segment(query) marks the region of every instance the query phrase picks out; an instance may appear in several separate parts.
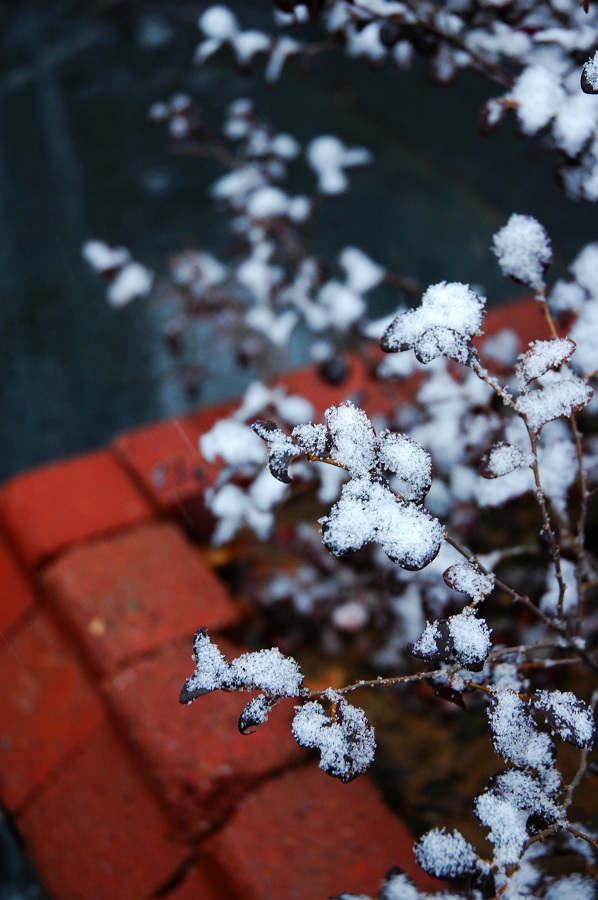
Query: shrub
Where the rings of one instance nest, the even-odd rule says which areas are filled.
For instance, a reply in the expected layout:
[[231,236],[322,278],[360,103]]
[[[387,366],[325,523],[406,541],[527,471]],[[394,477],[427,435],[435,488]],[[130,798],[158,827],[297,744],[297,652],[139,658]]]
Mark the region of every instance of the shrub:
[[[275,573],[261,593],[265,608],[282,603],[321,641],[345,649],[352,636],[370,635],[358,662],[373,675],[342,686],[309,689],[297,661],[277,648],[254,650],[228,662],[202,627],[193,642],[196,668],[180,693],[183,704],[215,690],[255,692],[240,712],[239,729],[248,734],[266,721],[283,698],[294,698],[293,736],[301,746],[318,750],[322,771],[348,782],[369,768],[375,753],[374,727],[351,698],[355,691],[428,684],[440,702],[484,708],[492,746],[505,765],[474,799],[473,808],[492,849],[481,853],[458,831],[435,826],[417,840],[418,863],[433,876],[456,881],[454,897],[595,897],[596,827],[571,820],[573,799],[588,774],[595,733],[598,566],[591,547],[598,458],[592,400],[598,365],[598,244],[585,246],[570,265],[570,277],[546,282],[553,255],[550,238],[535,217],[514,213],[494,237],[492,248],[503,274],[525,285],[535,299],[541,336],[522,349],[509,329],[484,340],[485,296],[467,284],[445,281],[429,286],[415,308],[404,305],[414,282],[390,272],[355,246],[340,249],[333,273],[309,246],[313,220],[325,196],[347,191],[352,167],[371,163],[371,153],[329,134],[315,136],[304,149],[291,134],[278,133],[258,116],[250,99],[238,99],[226,109],[222,139],[208,133],[191,98],[177,95],[149,110],[177,141],[196,142],[227,168],[210,189],[215,204],[229,219],[239,250],[233,262],[223,262],[206,249],[175,254],[170,265],[177,310],[166,331],[174,359],[193,365],[191,332],[202,319],[227,335],[237,360],[254,362],[260,375],[234,414],[199,439],[202,456],[223,466],[207,498],[217,522],[213,540],[223,544],[248,527],[261,539],[271,534],[279,507],[310,488],[318,491],[322,547],[310,522],[294,525],[304,562],[293,572]],[[504,91],[481,112],[485,133],[512,117],[523,136],[543,135],[557,153],[560,182],[571,198],[598,200],[598,99],[597,13],[591,3],[463,0],[444,3],[384,0],[279,0],[275,7],[278,35],[244,28],[230,8],[216,5],[202,12],[196,62],[203,65],[226,45],[243,70],[262,54],[266,81],[276,82],[288,58],[343,50],[356,61],[405,69],[420,55],[438,83],[449,83],[463,67],[481,71]],[[325,383],[343,385],[356,354],[362,356],[395,403],[391,415],[373,418],[352,399],[330,405],[318,422],[307,399],[267,385],[295,331],[300,330]],[[109,279],[108,300],[118,306],[151,290],[151,274],[124,251],[94,241],[85,246],[86,258]],[[383,283],[398,291],[403,303],[387,320],[370,321],[367,295]],[[423,897],[401,872],[392,871],[380,886],[380,900]],[[310,196],[285,189],[290,168],[302,162],[311,170],[316,184]],[[560,741],[577,748],[576,774],[566,780],[556,759]],[[557,874],[546,861],[564,851],[577,856],[575,869]],[[396,386],[411,377],[411,402]]]

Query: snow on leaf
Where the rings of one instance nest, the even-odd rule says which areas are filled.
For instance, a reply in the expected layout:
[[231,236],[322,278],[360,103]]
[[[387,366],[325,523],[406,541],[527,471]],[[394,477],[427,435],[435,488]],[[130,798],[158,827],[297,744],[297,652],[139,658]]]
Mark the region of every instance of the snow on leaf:
[[557,368],[572,356],[576,347],[575,342],[567,338],[558,338],[551,340],[538,340],[531,343],[528,351],[520,356],[517,368],[517,373],[521,380],[526,384],[543,375],[550,369]]
[[493,746],[496,752],[505,759],[519,766],[539,769],[543,767],[550,767],[554,757],[554,745],[549,735],[538,730],[525,702],[513,691],[506,689],[500,689],[496,693],[488,709],[488,716],[492,733]]
[[493,445],[481,459],[479,465],[479,471],[481,476],[487,479],[492,479],[507,475],[520,467],[529,465],[529,459],[520,448],[507,442],[500,441]]
[[566,96],[562,86],[560,77],[557,73],[542,65],[531,65],[526,67],[516,80],[508,99],[512,100],[516,105],[516,114],[523,133],[531,136],[546,126],[557,113],[560,105],[564,101]]
[[523,393],[516,402],[516,408],[518,412],[525,416],[530,428],[534,432],[538,434],[546,423],[562,416],[569,416],[589,403],[593,396],[593,389],[584,381],[574,377],[550,382],[544,388]]
[[325,411],[325,416],[333,443],[331,458],[355,474],[364,474],[375,466],[376,458],[376,438],[374,430],[365,412],[347,401],[339,406],[331,406]]
[[202,628],[196,634],[194,640],[194,656],[196,664],[196,671],[185,683],[179,698],[181,703],[190,703],[198,697],[217,689],[242,690],[261,690],[273,697],[295,697],[301,693],[303,676],[296,661],[292,658],[283,655],[278,648],[245,653],[228,663],[219,649],[210,639],[206,628]]
[[580,748],[589,748],[593,745],[596,729],[594,715],[589,707],[571,692],[539,690],[532,697],[533,705],[544,717],[554,731],[564,740]]
[[300,450],[289,436],[279,429],[273,421],[269,420],[256,421],[251,427],[254,432],[268,443],[268,462],[270,471],[277,480],[287,484],[292,481],[288,471],[288,465],[299,454]]
[[492,249],[498,259],[502,272],[506,275],[537,290],[541,288],[544,282],[544,272],[553,257],[550,242],[543,226],[532,216],[513,214],[505,226],[494,235]]
[[389,558],[404,568],[420,570],[435,558],[442,543],[444,533],[441,524],[425,510],[400,500],[394,496],[385,480],[367,475],[354,478],[343,486],[341,497],[331,510],[329,515],[321,519],[323,543],[336,556],[356,551],[369,542],[379,543]]
[[412,348],[421,362],[428,362],[441,355],[467,363],[472,352],[469,342],[473,336],[480,333],[485,299],[480,297],[467,284],[442,282],[429,287],[423,295],[420,307],[400,313],[388,327],[380,342],[382,349],[386,352],[396,352]]
[[414,851],[418,864],[429,874],[438,878],[454,878],[473,872],[477,866],[478,857],[473,848],[458,830],[448,832],[443,828],[434,828],[422,836],[415,844]]
[[275,697],[290,697],[299,695],[303,677],[295,658],[284,656],[278,648],[272,648],[243,654],[232,661],[230,665],[229,686],[249,690],[255,689],[265,691]]
[[378,444],[378,458],[382,467],[396,474],[400,478],[402,483],[400,492],[405,499],[420,500],[427,494],[431,485],[432,464],[430,455],[414,440],[406,435],[386,430],[379,435]]
[[262,724],[266,721],[273,706],[276,701],[274,699],[263,694],[261,694],[251,700],[244,708],[240,716],[238,723],[239,732],[244,735],[252,734],[255,730],[255,726]]
[[494,574],[485,574],[474,564],[465,562],[463,563],[457,563],[449,567],[443,574],[445,582],[453,589],[464,593],[468,595],[474,600],[479,600],[490,594],[494,586],[495,578]]
[[320,459],[324,459],[330,456],[332,449],[332,443],[330,435],[327,428],[322,424],[309,424],[299,425],[293,429],[292,436],[304,452]]
[[454,643],[449,624],[446,618],[432,622],[428,622],[423,632],[416,641],[407,645],[407,649],[415,657],[429,661],[445,661],[452,655]]
[[374,732],[362,710],[347,703],[341,696],[335,696],[333,702],[334,717],[328,714],[318,701],[310,701],[296,708],[296,713],[292,725],[292,732],[297,742],[303,747],[318,749],[321,757],[319,765],[324,772],[347,783],[366,770],[372,762],[376,746]]
[[598,94],[598,51],[589,59],[583,66],[581,78],[581,86],[583,91],[588,94]]
[[196,664],[196,671],[185,683],[181,691],[179,699],[182,704],[189,704],[199,697],[214,690],[224,687],[227,683],[229,675],[229,665],[216,645],[211,642],[206,628],[201,628],[194,637],[194,656]]
[[465,608],[462,613],[450,617],[448,623],[454,646],[454,653],[459,662],[466,668],[472,671],[481,671],[491,647],[490,636],[490,631],[484,619],[478,619],[474,608]]
[[492,792],[484,792],[476,798],[474,810],[481,823],[490,829],[488,838],[495,846],[495,860],[502,865],[508,865],[515,864],[518,860],[523,847],[530,836],[525,828],[526,816],[511,801]]

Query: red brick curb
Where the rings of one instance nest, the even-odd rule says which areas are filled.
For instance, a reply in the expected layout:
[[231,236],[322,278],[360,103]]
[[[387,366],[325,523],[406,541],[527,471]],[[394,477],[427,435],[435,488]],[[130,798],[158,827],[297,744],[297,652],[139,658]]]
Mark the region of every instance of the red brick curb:
[[[177,704],[179,689],[193,670],[191,637],[200,625],[220,633],[239,623],[240,610],[187,534],[206,535],[211,525],[202,496],[217,470],[200,462],[196,438],[231,408],[220,407],[132,431],[118,438],[113,447],[17,476],[0,488],[0,574],[3,592],[0,617],[0,797],[22,836],[50,894],[57,898],[217,900],[321,900],[340,891],[376,893],[382,876],[398,864],[429,890],[433,882],[415,867],[408,830],[384,805],[367,777],[345,786],[326,777],[292,739],[288,725],[291,708],[278,709],[269,724],[249,738],[235,729],[243,698],[223,693],[204,697],[191,708]],[[319,416],[326,406],[351,395],[372,413],[386,408],[387,394],[366,377],[366,364],[354,361],[349,381],[340,387],[323,386],[313,369],[286,376],[284,384],[310,398]],[[537,307],[529,305],[494,315],[497,326],[515,325],[523,337],[537,337],[542,324]],[[242,649],[218,640],[233,655]]]

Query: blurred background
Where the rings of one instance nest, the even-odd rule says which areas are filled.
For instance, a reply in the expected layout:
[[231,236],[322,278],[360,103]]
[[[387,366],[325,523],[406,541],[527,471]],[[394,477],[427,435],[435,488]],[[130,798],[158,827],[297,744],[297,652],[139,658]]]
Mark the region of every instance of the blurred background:
[[[583,244],[594,237],[595,210],[564,198],[549,171],[556,160],[537,142],[518,140],[509,123],[487,140],[476,135],[476,123],[482,102],[499,91],[471,72],[460,75],[455,85],[442,89],[432,83],[419,65],[408,74],[345,60],[340,52],[313,60],[308,70],[292,59],[277,87],[264,87],[259,61],[252,77],[239,76],[226,50],[198,69],[190,63],[198,38],[197,15],[207,4],[182,0],[97,0],[93,2],[0,2],[0,333],[3,341],[0,356],[0,480],[26,468],[103,445],[122,429],[185,410],[190,402],[173,376],[163,346],[159,308],[141,299],[119,312],[107,306],[102,285],[81,260],[81,243],[91,238],[127,245],[136,259],[162,274],[168,254],[186,247],[203,247],[224,257],[228,239],[224,221],[214,214],[205,189],[222,171],[216,163],[174,153],[164,130],[147,120],[148,106],[176,91],[187,91],[198,100],[206,123],[218,128],[225,104],[237,96],[253,96],[258,111],[305,142],[318,133],[335,133],[348,144],[363,144],[373,151],[375,163],[350,172],[351,192],[326,200],[318,228],[318,247],[331,261],[344,244],[355,244],[383,264],[426,285],[443,278],[481,284],[494,304],[518,292],[501,277],[489,247],[493,232],[515,211],[536,215],[549,230],[562,269]],[[239,393],[252,376],[216,358],[199,361],[208,368],[198,402],[204,405]],[[271,27],[270,1],[236,2],[232,5],[244,27]]]
[[[325,202],[318,227],[318,247],[331,261],[345,244],[356,244],[377,261],[426,285],[445,278],[482,285],[494,305],[518,292],[501,277],[489,247],[492,236],[513,211],[536,215],[553,239],[559,272],[586,242],[595,238],[596,210],[564,198],[550,172],[556,160],[536,141],[520,141],[508,125],[486,141],[476,134],[480,105],[499,91],[472,73],[461,74],[453,87],[438,89],[419,66],[407,74],[344,60],[340,52],[313,60],[308,70],[291,60],[278,87],[264,87],[259,63],[252,78],[238,75],[226,50],[198,70],[190,62],[198,39],[197,16],[207,4],[182,0],[21,1],[0,3],[0,481],[27,468],[103,445],[124,429],[189,409],[190,401],[170,370],[164,347],[159,307],[140,299],[121,312],[107,307],[102,284],[81,261],[81,245],[90,238],[127,246],[137,260],[164,275],[168,253],[198,246],[225,257],[228,240],[225,222],[215,215],[205,192],[222,171],[216,163],[174,153],[163,130],[147,120],[149,105],[178,91],[189,92],[200,104],[204,120],[217,129],[226,103],[239,96],[252,96],[259,112],[303,142],[320,133],[334,133],[347,143],[371,148],[375,165],[351,171],[351,192]],[[0,825],[0,899],[44,896],[7,825]],[[216,355],[201,361],[207,372],[198,402],[204,405],[239,394],[253,375]],[[244,27],[271,27],[270,1],[236,2],[232,4]]]

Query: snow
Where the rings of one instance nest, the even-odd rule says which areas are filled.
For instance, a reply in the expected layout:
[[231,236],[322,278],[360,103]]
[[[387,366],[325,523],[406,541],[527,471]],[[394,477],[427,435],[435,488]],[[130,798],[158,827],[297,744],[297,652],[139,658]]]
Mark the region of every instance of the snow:
[[154,279],[153,273],[139,262],[129,262],[117,274],[107,289],[106,296],[109,304],[117,309],[127,305],[135,299],[148,295],[152,288]]
[[430,489],[432,476],[432,463],[430,455],[413,439],[405,435],[385,430],[379,435],[378,444],[378,459],[381,466],[399,476],[398,490],[405,499],[416,500],[421,500]]
[[346,284],[349,289],[357,293],[365,293],[377,286],[383,279],[385,275],[385,269],[376,263],[357,247],[350,246],[343,249],[336,259],[346,275]]
[[594,97],[581,93],[569,97],[567,101],[560,106],[553,123],[552,130],[556,145],[571,157],[577,157],[594,135],[597,123],[597,112]]
[[315,318],[312,320],[314,330],[320,331],[332,324],[338,331],[346,331],[363,316],[367,308],[364,299],[358,294],[347,286],[338,281],[330,280],[322,286],[317,295],[317,302],[324,314],[320,326]]
[[592,296],[598,296],[598,243],[590,243],[584,247],[576,257],[569,268],[578,283]]
[[374,732],[362,710],[349,704],[340,696],[330,692],[335,706],[335,721],[328,715],[320,703],[312,701],[296,708],[296,712],[292,725],[292,732],[300,746],[318,749],[321,757],[319,765],[325,772],[346,782],[365,771],[372,762],[376,746]]
[[327,428],[321,424],[306,423],[308,424],[298,425],[293,429],[292,436],[300,446],[303,451],[321,459],[327,458],[331,450],[329,435]]
[[551,766],[553,759],[553,743],[549,735],[538,731],[525,703],[515,692],[507,689],[499,689],[496,693],[488,710],[488,716],[492,732],[495,751],[506,760],[523,767],[539,768]]
[[196,635],[194,641],[194,654],[196,665],[196,671],[187,681],[185,686],[188,692],[200,691],[205,692],[225,688],[231,690],[259,690],[267,692],[271,697],[297,697],[301,692],[303,677],[296,661],[290,657],[286,657],[276,648],[242,654],[229,664],[216,645],[211,642],[206,629],[201,629]]
[[246,210],[251,217],[258,219],[280,217],[286,215],[289,205],[289,198],[286,193],[279,188],[267,185],[256,189],[250,196],[247,203]]
[[130,261],[130,253],[126,248],[122,247],[111,248],[106,244],[97,240],[92,240],[84,243],[82,249],[82,255],[85,260],[92,268],[95,272],[100,273],[107,272],[113,270],[120,269]]
[[530,456],[526,455],[518,446],[505,442],[499,442],[492,446],[482,459],[480,466],[480,472],[484,478],[496,478],[505,476],[522,466],[529,466],[532,460]]
[[500,331],[483,341],[482,347],[485,357],[496,362],[506,367],[510,367],[515,361],[519,347],[519,339],[515,331],[509,328],[500,330]]
[[584,64],[583,71],[583,76],[588,85],[592,90],[593,93],[598,93],[598,51],[596,51],[590,59]]
[[369,163],[372,159],[371,153],[363,147],[348,148],[337,137],[329,135],[322,135],[312,140],[308,145],[306,151],[307,162],[317,175],[318,181],[318,190],[324,194],[335,194],[344,192],[348,186],[348,180],[344,172],[345,168]]
[[204,459],[212,464],[219,456],[225,463],[236,468],[248,465],[263,465],[266,460],[266,452],[262,442],[246,424],[230,419],[221,419],[211,429],[199,438],[199,449]]
[[453,639],[455,655],[461,664],[467,668],[472,667],[477,668],[481,666],[487,657],[491,647],[490,631],[485,620],[477,618],[475,609],[465,608],[462,613],[450,617],[448,623],[451,635]]
[[423,509],[400,501],[392,494],[387,485],[365,475],[355,477],[343,486],[340,500],[332,508],[329,515],[322,518],[322,538],[325,545],[334,555],[340,556],[358,550],[368,542],[378,542],[390,559],[407,569],[421,569],[437,555],[444,537],[444,531],[439,522]]
[[263,694],[254,698],[247,704],[243,710],[239,720],[239,729],[242,733],[247,734],[247,728],[261,724],[267,721],[270,712],[272,708],[272,700]]
[[517,371],[518,377],[526,384],[543,375],[550,369],[557,368],[570,358],[576,347],[575,342],[567,338],[557,338],[552,340],[538,340],[530,343],[528,351],[520,356]]
[[330,457],[353,473],[358,474],[365,474],[375,466],[376,460],[376,435],[369,419],[363,410],[354,406],[350,401],[338,406],[331,406],[325,411],[325,416],[334,446]]
[[223,5],[216,5],[205,10],[200,16],[198,20],[198,27],[207,37],[220,42],[232,39],[237,33],[239,29],[238,21],[229,8]]
[[257,689],[278,697],[293,697],[299,694],[303,679],[297,662],[290,657],[284,656],[277,647],[243,654],[231,662],[227,679],[227,684],[232,687],[242,687],[246,689]]
[[455,830],[448,832],[443,828],[435,828],[422,836],[414,847],[415,857],[420,866],[429,874],[439,878],[454,878],[471,872],[476,868],[477,856],[472,846],[465,839],[459,831]]
[[233,46],[235,51],[238,64],[242,66],[248,65],[256,54],[268,52],[272,42],[272,38],[263,32],[256,30],[248,30],[240,33],[233,39]]
[[389,353],[412,348],[420,362],[428,362],[440,355],[465,362],[469,359],[469,342],[472,336],[480,333],[485,299],[480,297],[467,284],[442,282],[429,287],[423,295],[420,307],[400,313],[388,328],[381,342],[382,349]]
[[570,337],[576,344],[576,351],[573,364],[577,371],[588,374],[598,369],[598,300],[594,298],[586,302],[570,332]]
[[474,809],[481,823],[490,829],[488,838],[495,846],[495,858],[497,862],[505,866],[515,864],[518,860],[523,847],[529,836],[524,825],[528,815],[517,809],[515,805],[508,800],[489,792],[480,794],[476,799]]
[[454,589],[466,594],[474,600],[479,600],[490,594],[493,589],[495,580],[494,574],[483,574],[475,564],[464,562],[455,564],[445,571],[444,576],[445,582]]
[[589,403],[593,396],[593,389],[584,381],[574,378],[565,378],[549,382],[544,388],[523,393],[516,401],[516,408],[518,412],[525,416],[530,428],[533,432],[538,433],[546,423],[562,416],[569,416]]
[[350,600],[336,607],[331,614],[331,620],[333,625],[339,630],[350,633],[355,633],[361,631],[365,626],[369,619],[368,612],[364,605],[356,600]]
[[576,900],[596,900],[598,893],[595,879],[576,873],[561,877],[556,881],[549,885],[543,896],[544,900],[571,900],[572,897]]
[[539,690],[533,696],[532,700],[534,707],[545,715],[549,723],[557,734],[564,740],[569,742],[580,748],[590,748],[593,744],[596,731],[594,716],[591,710],[571,692]]
[[503,273],[537,290],[542,289],[544,282],[544,271],[553,258],[549,239],[543,227],[536,219],[527,215],[513,214],[505,226],[494,235],[492,248],[498,260]]
[[518,121],[524,134],[532,135],[549,124],[566,98],[559,75],[555,72],[541,64],[529,65],[516,80],[509,97],[516,105],[516,113]]
[[[565,616],[575,613],[579,599],[575,564],[568,559],[561,559],[561,572],[566,588],[563,603],[563,612]],[[547,589],[540,599],[539,605],[541,610],[550,615],[556,616],[558,612],[559,587],[553,562],[549,569],[547,577]]]

